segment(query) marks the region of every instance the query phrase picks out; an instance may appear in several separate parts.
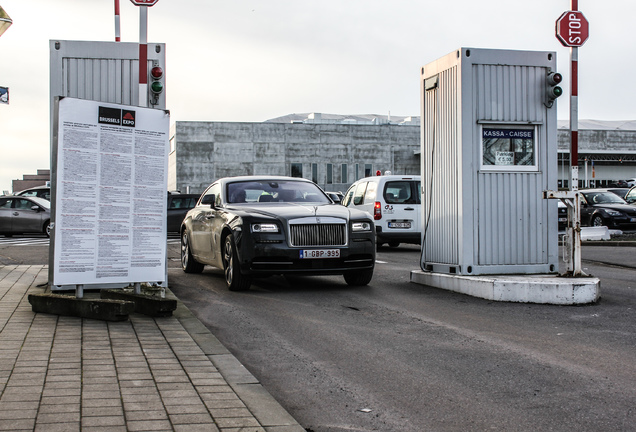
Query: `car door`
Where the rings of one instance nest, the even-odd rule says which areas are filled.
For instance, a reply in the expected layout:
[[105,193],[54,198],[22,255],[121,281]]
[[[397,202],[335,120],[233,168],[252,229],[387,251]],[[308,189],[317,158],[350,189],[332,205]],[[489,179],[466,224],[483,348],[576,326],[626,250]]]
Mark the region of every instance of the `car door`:
[[12,224],[13,218],[12,199],[6,198],[0,198],[0,233],[12,233]]
[[220,184],[213,184],[203,195],[202,199],[207,196],[215,195],[215,205],[206,204],[202,204],[197,207],[192,219],[192,241],[193,253],[201,262],[212,263],[216,255],[214,246],[214,230],[215,220],[217,220],[219,211],[217,207],[221,201],[220,196],[221,188]]
[[43,221],[43,212],[39,210],[33,210],[34,207],[40,209],[38,205],[27,199],[21,198],[17,199],[14,199],[12,206],[13,212],[12,231],[17,233],[40,232],[42,231]]

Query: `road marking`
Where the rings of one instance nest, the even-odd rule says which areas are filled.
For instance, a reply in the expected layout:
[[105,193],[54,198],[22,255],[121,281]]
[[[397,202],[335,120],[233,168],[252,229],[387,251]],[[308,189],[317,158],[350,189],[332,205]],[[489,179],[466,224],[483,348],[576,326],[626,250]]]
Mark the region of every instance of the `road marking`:
[[49,245],[49,238],[20,238],[4,237],[0,239],[0,245],[17,245],[21,246],[40,245]]

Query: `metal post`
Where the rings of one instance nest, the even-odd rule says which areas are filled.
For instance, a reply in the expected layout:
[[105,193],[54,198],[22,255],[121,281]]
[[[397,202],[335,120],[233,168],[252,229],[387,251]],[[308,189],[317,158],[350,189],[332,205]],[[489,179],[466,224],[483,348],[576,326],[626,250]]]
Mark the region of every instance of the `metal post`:
[[119,0],[114,0],[115,16],[115,40],[116,42],[120,42],[121,40],[120,23],[120,15]]
[[140,16],[140,23],[139,30],[140,28],[139,55],[139,106],[146,107],[148,106],[148,77],[147,44],[148,9],[148,6],[139,6]]
[[76,298],[79,299],[83,299],[84,295],[84,286],[83,284],[80,284],[76,285]]
[[[569,218],[571,222],[570,226],[568,227],[571,244],[571,260],[568,270],[575,276],[582,276],[581,259],[581,238],[580,207],[581,203],[578,191],[579,183],[578,160],[578,47],[570,46],[571,72],[570,118],[570,135],[571,140],[570,149],[570,191],[573,193],[574,199],[573,205],[568,207],[570,214]],[[578,11],[578,0],[571,0],[571,11]]]

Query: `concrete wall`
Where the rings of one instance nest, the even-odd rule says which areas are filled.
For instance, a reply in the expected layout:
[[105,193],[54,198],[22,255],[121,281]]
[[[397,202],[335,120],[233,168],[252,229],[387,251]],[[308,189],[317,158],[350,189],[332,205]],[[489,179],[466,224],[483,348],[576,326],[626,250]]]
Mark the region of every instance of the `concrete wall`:
[[[365,165],[371,164],[371,173],[389,170],[396,174],[420,174],[420,125],[398,125],[320,124],[221,122],[176,122],[171,129],[171,149],[169,167],[168,189],[199,194],[216,179],[229,176],[262,174],[291,175],[292,163],[302,163],[302,176],[312,180],[312,163],[317,165],[317,183],[326,190],[343,192],[356,180],[365,176]],[[588,180],[595,179],[598,186],[611,181],[636,177],[636,130],[581,130],[579,134],[580,180],[585,181],[584,158],[588,157]],[[558,144],[560,159],[569,150],[569,134],[567,130],[558,129]],[[567,179],[569,170],[567,164],[560,160],[558,179]],[[327,164],[332,166],[333,174],[332,183],[327,183]],[[347,181],[342,180],[342,163],[347,165]],[[595,161],[593,178],[591,163]]]
[[[317,183],[326,190],[343,191],[354,181],[365,176],[365,165],[371,165],[371,172],[388,170],[400,174],[419,174],[419,158],[414,152],[419,150],[419,127],[394,125],[367,125],[201,122],[176,122],[171,139],[174,149],[170,154],[170,169],[168,189],[200,193],[215,179],[228,176],[261,174],[278,175],[291,175],[292,164],[302,164],[302,174],[304,178],[312,179],[312,164],[317,166]],[[328,164],[332,165],[332,183],[327,180]],[[346,182],[342,177],[342,165],[346,164]]]

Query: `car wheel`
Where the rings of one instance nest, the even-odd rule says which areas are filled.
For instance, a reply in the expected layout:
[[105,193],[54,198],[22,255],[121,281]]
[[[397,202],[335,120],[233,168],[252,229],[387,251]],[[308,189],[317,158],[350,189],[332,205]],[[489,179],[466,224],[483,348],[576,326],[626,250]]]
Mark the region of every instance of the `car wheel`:
[[344,278],[347,284],[351,286],[362,286],[367,285],[371,280],[373,276],[373,269],[367,270],[349,271],[344,274]]
[[200,273],[204,270],[204,265],[200,263],[195,260],[191,253],[187,231],[183,231],[181,238],[181,262],[183,271],[187,273]]
[[388,243],[389,247],[393,248],[397,248],[400,244],[400,243],[396,241],[392,241]]
[[46,237],[50,237],[51,232],[50,221],[47,221],[44,226],[43,232],[48,236]]
[[598,215],[594,215],[591,222],[591,226],[596,227],[605,226],[606,224],[602,217]]
[[236,250],[236,246],[234,241],[232,235],[228,235],[225,239],[223,253],[223,267],[226,283],[230,291],[243,291],[249,289],[251,282],[251,277],[241,274],[238,264],[238,258]]

